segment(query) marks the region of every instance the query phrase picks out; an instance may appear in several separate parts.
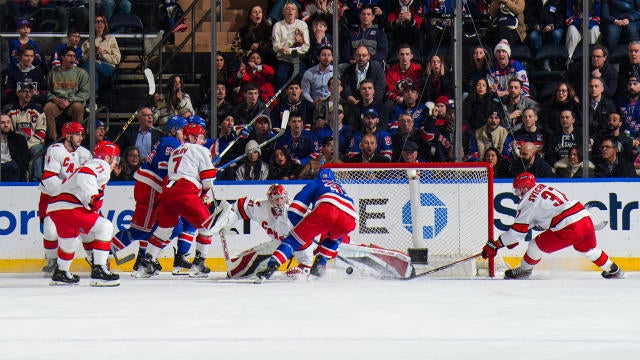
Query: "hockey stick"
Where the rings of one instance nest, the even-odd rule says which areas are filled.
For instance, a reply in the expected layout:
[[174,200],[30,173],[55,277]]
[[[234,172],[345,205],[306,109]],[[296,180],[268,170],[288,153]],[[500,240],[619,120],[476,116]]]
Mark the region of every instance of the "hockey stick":
[[409,280],[421,277],[437,272],[450,268],[460,263],[468,261],[476,258],[482,256],[482,252],[477,254],[473,255],[453,262],[439,267],[435,268],[405,279],[403,280]]
[[226,271],[228,279],[229,278],[231,278],[231,271],[232,265],[230,257],[224,229],[221,229],[219,233],[222,245],[223,252],[226,266]]
[[122,258],[117,257],[117,252],[120,250],[114,246],[116,245],[111,244],[110,247],[110,255],[112,255],[117,265],[121,265],[128,262],[132,260],[136,257],[136,253],[132,253]]
[[[277,134],[271,138],[260,144],[256,149],[261,149],[265,146],[273,142],[279,138],[284,135],[287,126],[290,113],[288,109],[283,112],[281,126]],[[235,163],[243,159],[249,154],[244,153],[222,166],[218,168],[218,171],[222,171],[226,169]]]
[[[299,71],[299,64],[300,60],[297,56],[293,60],[293,70],[292,74],[288,80],[285,83],[269,100],[266,104],[265,109],[256,115],[250,122],[245,125],[245,129],[251,126],[257,121],[257,119],[264,115],[264,111],[267,110],[286,88],[296,77]],[[236,143],[240,138],[238,137],[232,141],[228,145],[213,161],[214,165],[218,163],[221,159]]]
[[[148,95],[153,96],[156,90],[156,86],[154,76],[150,68],[144,68],[144,75],[147,82],[148,88]],[[115,144],[131,124],[136,118],[138,114],[138,111],[135,111],[123,126],[120,132],[116,136],[113,141]]]
[[604,219],[602,213],[598,212],[599,208],[592,204],[587,204],[586,203],[585,208],[589,213],[593,223],[594,228],[595,232],[603,229],[609,224],[609,221]]

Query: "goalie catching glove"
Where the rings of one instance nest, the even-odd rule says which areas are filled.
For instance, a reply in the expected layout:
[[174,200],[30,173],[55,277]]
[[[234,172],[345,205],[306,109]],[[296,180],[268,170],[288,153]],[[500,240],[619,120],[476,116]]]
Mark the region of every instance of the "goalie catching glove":
[[216,220],[214,225],[211,229],[212,233],[219,234],[223,230],[227,231],[231,230],[233,224],[238,220],[238,216],[232,208],[230,204],[225,200],[221,200],[219,205],[222,209]]

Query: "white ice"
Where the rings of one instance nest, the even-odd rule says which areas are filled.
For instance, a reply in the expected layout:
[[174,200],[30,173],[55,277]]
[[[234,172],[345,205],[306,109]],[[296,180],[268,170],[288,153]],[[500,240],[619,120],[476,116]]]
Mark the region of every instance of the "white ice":
[[[604,280],[595,272],[537,271],[533,280],[509,281],[498,279],[419,279],[404,281],[347,278],[336,271],[321,280],[292,282],[274,281],[261,284],[172,277],[169,273],[150,279],[131,279],[128,273],[122,273],[122,285],[112,288],[91,288],[86,274],[81,274],[81,285],[70,287],[50,287],[47,280],[36,274],[0,274],[0,359],[172,359],[419,359],[617,359],[639,359],[640,352],[640,273],[630,273],[625,280]],[[221,272],[212,276],[222,280]]]

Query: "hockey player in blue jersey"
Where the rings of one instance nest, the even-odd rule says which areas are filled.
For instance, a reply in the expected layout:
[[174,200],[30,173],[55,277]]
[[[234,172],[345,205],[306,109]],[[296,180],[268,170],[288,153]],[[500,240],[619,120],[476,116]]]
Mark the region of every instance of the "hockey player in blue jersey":
[[115,251],[123,249],[135,241],[139,241],[139,251],[133,274],[135,276],[139,260],[145,256],[148,239],[157,221],[158,196],[162,191],[164,180],[167,175],[167,163],[172,150],[180,146],[183,142],[182,130],[187,124],[187,120],[179,116],[173,116],[166,122],[166,129],[169,135],[162,137],[153,147],[149,157],[149,161],[144,163],[135,173],[134,198],[136,202],[130,228],[119,232],[113,237],[112,242]]
[[[319,245],[317,254],[311,271],[312,275],[321,276],[328,260],[336,256],[338,247],[344,238],[355,229],[357,216],[353,201],[346,193],[342,186],[334,181],[334,175],[331,169],[324,168],[319,171],[317,179],[306,185],[295,197],[288,210],[288,217],[294,227],[288,235],[272,255],[266,269],[257,273],[258,278],[262,280],[270,278],[279,266],[287,262],[291,257],[293,252],[305,249],[313,243],[313,239],[320,234],[322,241]],[[314,209],[307,213],[310,208]]]

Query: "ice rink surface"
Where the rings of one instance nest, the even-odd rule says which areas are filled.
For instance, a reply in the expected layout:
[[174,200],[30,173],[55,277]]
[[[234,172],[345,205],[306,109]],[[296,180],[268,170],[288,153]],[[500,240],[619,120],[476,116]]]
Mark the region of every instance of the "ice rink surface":
[[213,274],[213,279],[176,278],[167,273],[151,279],[133,279],[123,272],[121,286],[113,288],[90,288],[87,274],[81,274],[80,286],[52,287],[38,274],[0,274],[0,359],[261,359],[567,359],[640,359],[640,273],[628,273],[625,280],[605,280],[596,272],[536,271],[532,280],[512,281],[497,279],[447,279],[423,278],[407,281],[348,278],[341,272],[334,270],[318,281],[268,281],[263,284],[225,281],[222,273]]

